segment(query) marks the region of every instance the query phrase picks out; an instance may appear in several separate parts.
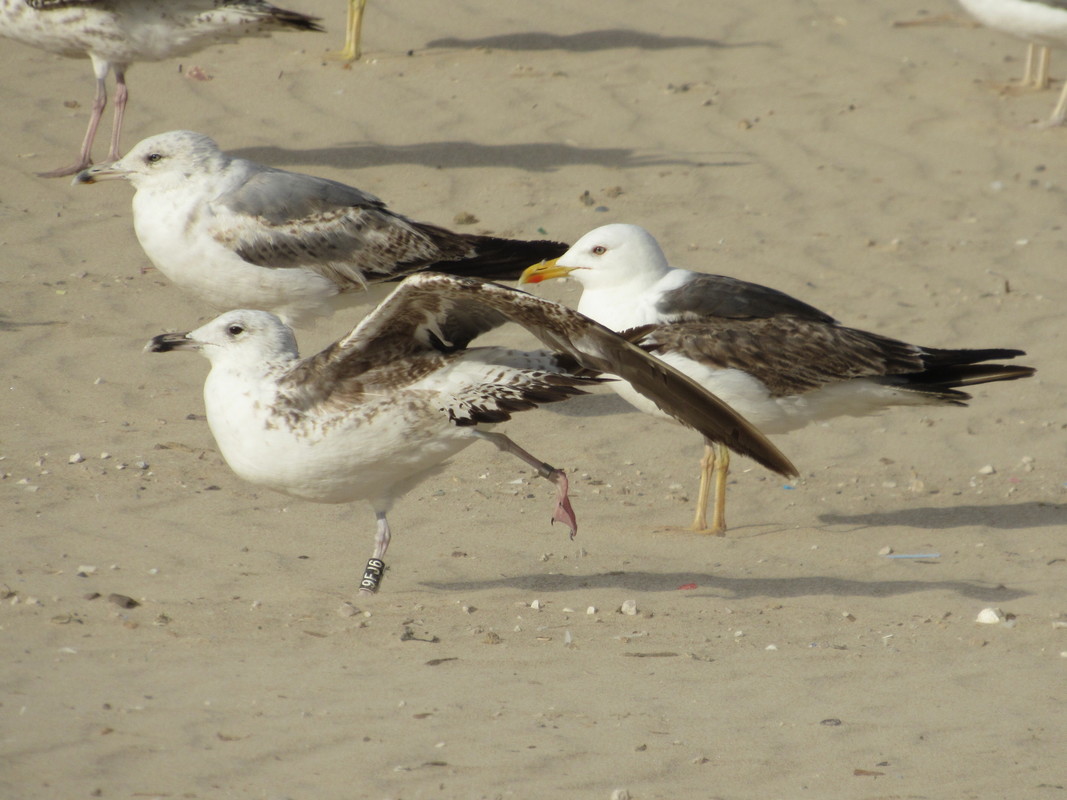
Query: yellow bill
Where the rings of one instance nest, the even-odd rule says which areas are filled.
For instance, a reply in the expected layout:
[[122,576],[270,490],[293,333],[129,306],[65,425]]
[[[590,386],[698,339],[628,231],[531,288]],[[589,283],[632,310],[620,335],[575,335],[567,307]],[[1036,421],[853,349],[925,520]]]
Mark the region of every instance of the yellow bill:
[[519,284],[536,283],[552,279],[565,277],[571,273],[576,268],[560,266],[557,263],[558,259],[543,261],[524,270],[519,279]]

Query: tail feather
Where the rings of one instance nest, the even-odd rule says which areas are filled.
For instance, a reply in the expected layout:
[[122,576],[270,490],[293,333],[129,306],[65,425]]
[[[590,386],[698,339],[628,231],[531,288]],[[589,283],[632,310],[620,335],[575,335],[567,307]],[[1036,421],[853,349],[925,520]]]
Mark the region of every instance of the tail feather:
[[523,271],[532,264],[559,257],[569,249],[569,244],[546,240],[520,240],[467,234],[463,237],[469,254],[464,258],[435,265],[436,269],[461,277],[475,277],[480,279],[496,281],[505,280],[512,281],[517,280]]
[[262,3],[272,20],[283,26],[299,30],[321,32],[325,30],[319,23],[321,18],[307,15],[297,12],[275,7],[268,3]]
[[[968,393],[956,390],[960,387],[970,386],[993,382],[1015,380],[1030,377],[1037,371],[1033,367],[996,364],[982,364],[965,361],[963,362],[933,364],[923,372],[886,376],[878,382],[910,390],[941,399],[950,404],[963,405],[972,397]],[[1004,350],[987,350],[983,351],[944,351],[946,352],[976,354],[987,353],[997,353],[996,358],[1012,357],[1016,355],[1024,355],[1024,351]],[[977,356],[976,361],[983,360]]]
[[1025,351],[1016,349],[995,348],[977,349],[948,349],[923,347],[922,352],[922,358],[925,365],[930,368],[966,365],[994,360],[1009,359],[1025,355]]
[[[469,277],[490,281],[516,281],[530,264],[561,257],[569,248],[569,244],[546,240],[524,240],[455,232],[433,224],[406,220],[417,236],[423,238],[437,253],[438,261],[429,263],[425,260],[399,265],[444,273],[458,277]],[[393,280],[402,280],[410,270],[401,269]]]

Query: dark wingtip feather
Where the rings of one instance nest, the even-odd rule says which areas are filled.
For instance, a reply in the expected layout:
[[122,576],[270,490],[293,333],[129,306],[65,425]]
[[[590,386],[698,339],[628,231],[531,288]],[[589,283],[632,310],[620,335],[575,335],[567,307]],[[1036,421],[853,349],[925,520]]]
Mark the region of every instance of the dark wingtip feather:
[[466,242],[475,253],[461,260],[443,262],[433,265],[432,269],[460,277],[473,277],[484,280],[501,281],[499,280],[516,281],[527,267],[538,262],[557,258],[569,249],[569,244],[548,240],[522,240],[476,235],[465,235]]
[[283,25],[297,30],[317,32],[325,32],[325,28],[320,25],[321,18],[307,15],[297,12],[270,6],[270,16]]

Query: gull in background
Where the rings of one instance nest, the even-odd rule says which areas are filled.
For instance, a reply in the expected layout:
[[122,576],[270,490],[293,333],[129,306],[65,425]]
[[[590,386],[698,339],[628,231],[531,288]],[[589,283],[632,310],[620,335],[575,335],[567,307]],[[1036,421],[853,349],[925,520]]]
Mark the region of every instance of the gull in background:
[[107,102],[106,77],[112,69],[115,75],[114,119],[108,161],[120,158],[120,140],[128,93],[125,76],[130,64],[139,61],[157,61],[190,54],[213,45],[229,43],[251,36],[264,36],[283,30],[322,31],[317,18],[279,8],[260,0],[0,0],[0,35],[66,57],[90,57],[97,85],[88,128],[75,164],[39,174],[43,177],[57,177],[76,173],[90,166],[92,145]]
[[[148,351],[198,350],[212,362],[203,392],[209,426],[227,463],[243,479],[304,500],[327,503],[369,500],[376,518],[375,548],[361,581],[361,592],[372,593],[378,589],[391,536],[386,516],[395,500],[438,469],[444,461],[476,441],[486,441],[528,463],[558,487],[554,517],[576,531],[576,521],[568,499],[566,475],[485,426],[508,420],[512,413],[580,393],[604,371],[617,375],[669,416],[695,428],[708,439],[747,454],[775,472],[795,475],[796,469],[756,428],[696,383],[613,332],[566,307],[500,285],[427,272],[408,278],[349,334],[312,357],[300,359],[292,331],[274,315],[258,310],[232,310],[192,332],[160,334],[147,344]],[[498,347],[467,347],[472,338],[506,321],[520,324],[550,349],[526,352]]]
[[[1067,0],[959,0],[962,7],[985,26],[1007,33],[1027,42],[1029,47],[1026,62],[1026,74],[1023,79],[1023,85],[1044,88],[1049,84],[1048,73],[1051,48],[1067,46]],[[1062,125],[1067,119],[1067,83],[1066,83],[1048,120],[1041,125],[1050,127]]]
[[216,309],[250,308],[273,312],[297,328],[344,307],[367,301],[366,289],[425,269],[491,280],[516,280],[529,262],[559,256],[569,247],[564,243],[540,240],[528,241],[453,232],[438,226],[412,220],[387,208],[382,199],[333,180],[268,167],[223,153],[209,136],[189,131],[172,131],[142,140],[119,162],[82,171],[73,181],[80,185],[110,179],[125,179],[134,187],[133,212],[135,233],[151,262],[172,282]]
[[[520,281],[527,284],[570,275],[584,287],[577,310],[630,339],[706,387],[766,434],[785,433],[834,416],[865,416],[895,405],[965,405],[970,396],[957,387],[1029,377],[1035,370],[1029,367],[979,363],[1026,354],[1018,349],[957,350],[922,347],[844,326],[828,315],[777,290],[733,278],[671,267],[655,239],[642,227],[614,223],[589,232],[558,260],[529,267]],[[725,534],[725,495],[730,453],[717,442],[708,441],[702,462],[700,490],[692,530],[717,535]],[[611,388],[640,410],[661,416],[658,408],[617,381]],[[714,484],[713,520],[709,527],[705,511]]]

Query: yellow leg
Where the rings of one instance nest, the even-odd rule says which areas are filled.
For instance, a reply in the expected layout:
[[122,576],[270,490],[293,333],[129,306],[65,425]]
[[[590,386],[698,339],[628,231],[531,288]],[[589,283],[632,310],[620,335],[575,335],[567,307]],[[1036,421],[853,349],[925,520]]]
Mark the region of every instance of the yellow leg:
[[359,59],[361,55],[360,45],[363,14],[367,0],[348,0],[348,16],[346,28],[346,41],[342,50],[326,53],[327,58],[351,62]]
[[[717,443],[706,442],[704,455],[701,461],[701,476],[693,523],[686,527],[673,526],[661,529],[665,531],[680,531],[701,533],[707,535],[722,536],[726,533],[725,510],[726,488],[730,458],[727,446]],[[712,514],[712,525],[707,525],[707,516],[709,499],[713,499]]]
[[[704,456],[701,461],[701,479],[694,519],[691,529],[704,534],[722,536],[726,532],[725,511],[726,486],[730,459],[728,447],[719,443],[706,443]],[[712,515],[712,526],[707,525],[707,509],[709,497],[712,493],[712,485],[714,489]]]
[[1031,88],[1042,90],[1049,86],[1050,48],[1046,46],[1030,43],[1028,47],[1025,65],[1025,73],[1020,84],[1025,88]]
[[1067,82],[1065,82],[1063,90],[1048,122],[1043,125],[1043,127],[1050,127],[1062,125],[1067,119]]

